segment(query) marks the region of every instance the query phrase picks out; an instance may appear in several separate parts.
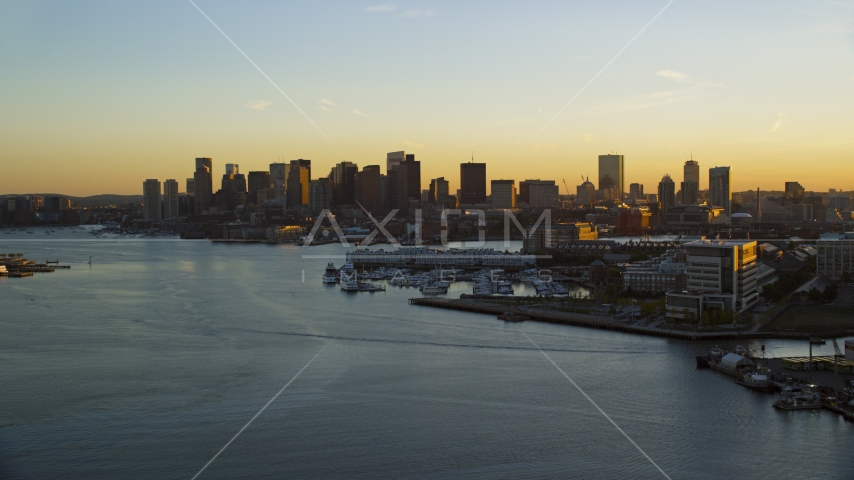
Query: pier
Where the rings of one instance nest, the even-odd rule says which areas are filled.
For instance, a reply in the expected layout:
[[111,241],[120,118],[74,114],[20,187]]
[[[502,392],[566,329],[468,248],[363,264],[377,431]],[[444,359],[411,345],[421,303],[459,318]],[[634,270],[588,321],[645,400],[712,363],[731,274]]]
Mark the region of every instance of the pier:
[[539,308],[526,306],[513,306],[489,305],[483,302],[496,298],[487,296],[473,296],[465,295],[458,299],[426,298],[409,298],[409,304],[492,315],[497,316],[510,311],[528,318],[533,321],[557,324],[577,326],[653,336],[687,340],[745,339],[750,338],[768,338],[768,333],[748,332],[689,332],[630,325],[613,320],[610,316],[551,311],[547,311]]
[[[569,312],[551,311],[536,306],[526,305],[515,306],[494,304],[490,305],[488,301],[497,301],[506,299],[489,296],[462,294],[459,299],[439,298],[409,298],[409,304],[491,315],[496,316],[511,311],[516,314],[522,315],[534,321],[557,324],[577,326],[644,335],[695,341],[712,340],[773,339],[808,340],[812,335],[808,333],[758,331],[755,326],[752,330],[740,331],[697,332],[626,324],[608,315],[599,315]],[[854,330],[839,331],[837,336],[854,335]],[[508,297],[512,299],[518,299],[521,297]]]

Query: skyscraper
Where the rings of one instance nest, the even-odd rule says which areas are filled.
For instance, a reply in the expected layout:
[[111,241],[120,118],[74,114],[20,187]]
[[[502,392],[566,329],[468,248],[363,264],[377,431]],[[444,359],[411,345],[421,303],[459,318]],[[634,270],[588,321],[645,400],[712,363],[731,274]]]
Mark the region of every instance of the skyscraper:
[[194,195],[195,191],[195,179],[193,178],[187,178],[186,181],[186,194],[189,196]]
[[803,187],[797,182],[785,182],[785,196],[788,198],[797,199],[801,199],[805,196],[805,191]]
[[164,206],[163,211],[165,219],[175,218],[179,216],[178,182],[173,179],[168,179],[164,182],[163,189],[163,204]]
[[486,203],[486,163],[471,163],[464,163],[460,165],[461,179],[460,204],[470,205]]
[[355,173],[354,178],[355,194],[354,192],[355,201],[370,213],[376,214],[382,209],[381,200],[381,180],[380,165],[370,165],[364,167],[361,172]]
[[515,180],[491,180],[491,203],[492,207],[506,209],[515,208],[516,202],[516,195]]
[[390,172],[393,167],[405,161],[406,156],[405,151],[399,151],[397,152],[391,152],[387,153],[387,170],[386,168],[387,173]]
[[629,197],[633,204],[636,200],[644,198],[643,185],[638,183],[631,183],[629,190]]
[[290,161],[289,170],[287,177],[287,204],[289,208],[297,208],[303,205],[309,205],[309,184],[311,180],[311,160],[299,159]]
[[727,216],[731,216],[731,167],[727,166],[715,167],[709,170],[709,200],[710,206],[714,206],[723,207]]
[[212,185],[212,158],[195,158],[196,169],[194,176],[194,215],[200,215],[206,210],[210,209],[212,202],[212,196],[213,192]]
[[675,204],[675,184],[668,173],[666,174],[659,183],[658,188],[658,198],[660,205],[660,212],[662,223],[667,223],[667,213]]
[[269,171],[249,171],[247,182],[248,184],[248,192],[251,194],[263,189],[269,189],[271,186],[271,177]]
[[607,155],[599,155],[599,189],[604,190],[613,187],[617,187],[620,198],[625,191],[624,186],[624,155],[609,154]]
[[143,219],[147,222],[161,222],[161,185],[158,179],[146,179],[143,184]]
[[[420,169],[420,161],[416,161],[413,154],[406,154],[403,152],[393,152],[388,154],[391,167],[388,171],[387,180],[388,207],[394,209],[407,210],[409,206],[409,199],[420,201],[421,194]],[[405,158],[401,161],[397,154],[403,154]]]
[[681,204],[690,205],[698,204],[699,185],[700,177],[700,168],[698,163],[692,159],[685,162],[683,181],[681,185]]
[[358,171],[358,166],[354,163],[345,161],[334,166],[331,171],[329,177],[332,183],[333,193],[333,205],[353,205],[355,198],[355,176]]
[[225,166],[226,174],[229,175],[234,175],[239,174],[239,166],[240,165],[236,164],[227,163]]
[[271,188],[273,188],[274,194],[274,199],[282,201],[285,199],[285,194],[287,187],[287,182],[289,170],[289,165],[285,163],[281,162],[279,163],[273,163],[269,165],[269,169],[271,184]]
[[430,181],[430,192],[428,201],[432,203],[442,203],[447,199],[450,193],[449,188],[449,182],[444,179],[444,177],[439,177]]
[[313,211],[318,211],[331,208],[333,196],[333,190],[331,181],[327,178],[322,178],[310,181],[308,191],[308,200],[305,204]]

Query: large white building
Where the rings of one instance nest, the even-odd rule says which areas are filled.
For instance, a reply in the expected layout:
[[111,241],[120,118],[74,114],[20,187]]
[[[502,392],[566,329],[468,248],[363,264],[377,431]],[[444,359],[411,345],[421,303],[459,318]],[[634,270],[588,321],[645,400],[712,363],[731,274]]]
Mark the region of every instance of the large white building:
[[854,232],[848,232],[844,233],[828,233],[822,234],[816,244],[818,252],[816,262],[816,274],[822,277],[822,275],[835,280],[839,280],[844,273],[854,274]]
[[161,222],[161,184],[159,180],[155,179],[146,179],[143,184],[143,219],[147,222]]
[[701,240],[682,245],[687,249],[686,262],[686,290],[667,292],[667,317],[684,318],[685,313],[691,313],[697,319],[701,318],[703,311],[711,309],[731,311],[737,314],[747,311],[758,302],[757,279],[758,268],[757,241],[715,240]]

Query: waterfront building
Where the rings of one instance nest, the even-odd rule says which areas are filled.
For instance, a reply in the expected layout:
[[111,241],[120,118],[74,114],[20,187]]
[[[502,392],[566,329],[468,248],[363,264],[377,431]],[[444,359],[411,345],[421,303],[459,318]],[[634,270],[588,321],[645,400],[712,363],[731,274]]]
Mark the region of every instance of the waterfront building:
[[303,205],[309,205],[309,184],[311,180],[311,160],[298,159],[290,162],[288,170],[286,191],[287,205],[291,208],[298,208]]
[[687,160],[684,166],[684,170],[683,181],[680,186],[681,190],[681,203],[684,205],[693,205],[699,203],[698,198],[700,175],[700,168],[698,162],[693,160]]
[[491,204],[493,208],[511,209],[516,207],[516,195],[515,180],[491,180]]
[[434,268],[478,268],[525,269],[535,266],[536,256],[510,252],[497,251],[491,248],[460,249],[456,248],[442,249],[431,249],[427,247],[416,247],[404,246],[397,249],[387,251],[383,249],[375,250],[364,248],[346,252],[346,261],[357,267],[364,266],[386,266]]
[[662,223],[666,223],[668,211],[675,206],[675,183],[668,174],[665,174],[661,181],[659,182],[658,191],[658,198],[660,206],[659,209],[661,217]]
[[712,309],[731,311],[736,314],[747,311],[758,302],[757,277],[759,267],[756,241],[716,240],[702,240],[682,244],[686,251],[686,290],[668,292],[666,296],[667,317],[684,319],[687,312],[696,322],[700,319],[704,311]]
[[159,180],[155,179],[146,179],[143,184],[143,219],[147,222],[161,222],[161,184]]
[[354,196],[355,201],[370,213],[377,214],[382,207],[381,196],[381,180],[380,165],[370,165],[364,167],[361,172],[357,172],[354,176],[354,185],[355,189]]
[[628,265],[622,276],[624,290],[642,293],[665,293],[671,291],[682,291],[686,289],[687,271],[686,255],[684,251],[671,250],[660,256],[649,260]]
[[625,192],[624,185],[624,155],[609,154],[607,155],[599,155],[599,184],[598,189],[601,190],[607,189],[612,187],[616,187],[621,197],[616,200],[622,200],[621,195]]
[[816,261],[816,275],[830,278],[834,280],[838,280],[845,274],[854,275],[854,232],[848,232],[844,233],[828,233],[822,234],[816,242],[816,247],[818,251]]
[[163,189],[163,218],[166,219],[175,218],[179,216],[179,196],[178,198],[179,191],[177,179],[168,179],[164,182]]
[[731,214],[731,167],[727,166],[715,167],[709,170],[709,202],[710,206],[714,206],[723,207],[728,218]]
[[535,231],[531,232],[531,226],[526,227],[529,233],[524,243],[524,251],[529,252],[544,251],[558,246],[562,244],[568,244],[580,240],[598,240],[598,230],[592,223],[577,222],[579,223],[563,223],[548,225],[539,225]]
[[473,161],[469,163],[462,163],[460,166],[460,196],[459,200],[461,204],[470,205],[482,204],[486,202],[486,163],[474,163]]

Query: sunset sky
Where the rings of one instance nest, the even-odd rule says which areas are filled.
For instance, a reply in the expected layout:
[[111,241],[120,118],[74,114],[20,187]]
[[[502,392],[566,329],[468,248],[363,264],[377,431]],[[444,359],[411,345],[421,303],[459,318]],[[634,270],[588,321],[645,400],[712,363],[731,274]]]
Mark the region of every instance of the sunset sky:
[[626,183],[640,182],[650,194],[666,172],[681,182],[683,162],[692,155],[701,165],[701,188],[707,188],[709,166],[731,165],[734,190],[783,188],[784,181],[799,181],[807,190],[854,189],[854,1],[733,1],[659,0],[548,2],[298,2],[193,0],[256,65],[258,69],[189,1],[1,1],[0,7],[0,194],[49,192],[73,195],[140,194],[144,178],[184,180],[192,175],[195,156],[213,157],[216,179],[227,163],[239,163],[242,171],[263,170],[279,159],[311,158],[313,177],[325,176],[337,161],[385,165],[385,152],[405,150],[421,160],[423,189],[433,177],[444,176],[457,188],[461,161],[486,162],[488,179],[550,179],[567,181],[573,194],[582,176],[597,177],[597,155],[613,152],[625,155]]

